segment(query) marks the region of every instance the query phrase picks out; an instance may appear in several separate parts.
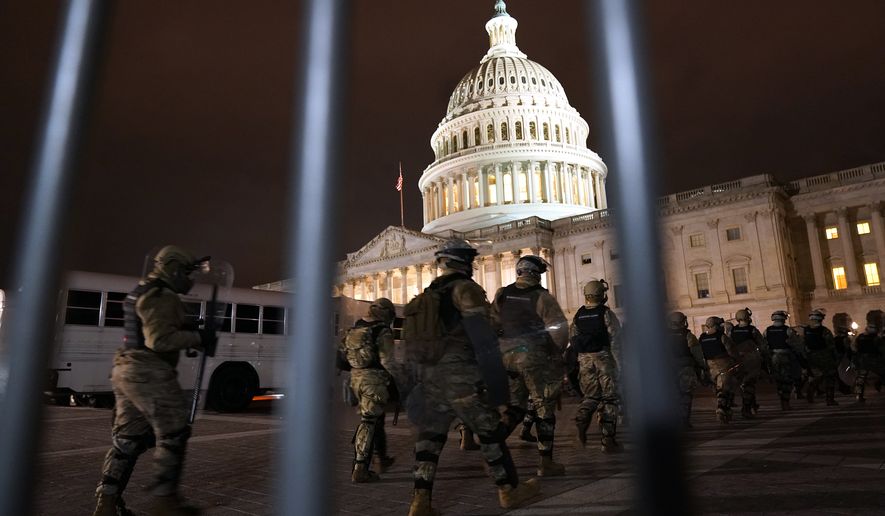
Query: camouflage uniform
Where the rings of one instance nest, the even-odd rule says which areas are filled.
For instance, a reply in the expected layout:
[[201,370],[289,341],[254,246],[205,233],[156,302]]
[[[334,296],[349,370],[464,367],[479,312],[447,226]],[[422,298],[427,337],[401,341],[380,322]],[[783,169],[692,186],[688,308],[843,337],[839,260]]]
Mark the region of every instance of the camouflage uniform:
[[742,400],[742,408],[741,413],[744,418],[751,418],[758,410],[756,395],[756,385],[763,369],[763,363],[768,361],[768,346],[758,329],[747,321],[740,321],[738,325],[733,327],[730,334],[737,357],[741,366],[738,371],[739,375]]
[[870,372],[876,373],[880,382],[885,376],[885,362],[883,358],[885,354],[885,339],[876,334],[875,328],[869,327],[865,332],[857,336],[851,346],[855,354],[853,361],[857,368],[854,389],[854,393],[857,400],[861,402],[865,401],[864,394],[866,380]]
[[708,327],[704,334],[700,336],[699,341],[703,355],[710,373],[715,389],[717,406],[716,410],[717,418],[723,423],[727,423],[731,420],[734,395],[738,383],[736,371],[738,367],[737,355],[731,340],[720,327],[712,328]]
[[800,335],[806,351],[809,368],[809,380],[806,395],[808,402],[813,402],[815,393],[822,384],[828,405],[836,405],[835,396],[836,369],[837,365],[835,346],[833,334],[829,329],[818,323],[801,327]]
[[451,423],[457,417],[479,437],[481,450],[488,466],[488,473],[499,488],[499,497],[503,500],[502,492],[516,488],[519,484],[517,471],[505,442],[509,430],[498,412],[484,401],[484,383],[471,342],[461,321],[465,317],[479,317],[489,323],[489,307],[484,290],[464,273],[453,269],[444,269],[444,274],[434,280],[428,288],[444,290],[441,299],[441,316],[446,329],[443,337],[445,350],[438,363],[424,367],[421,385],[414,390],[411,403],[419,402],[421,415],[416,422],[418,437],[415,449],[416,461],[414,472],[415,494],[409,514],[431,514],[430,497],[440,455],[445,444]]
[[782,323],[767,327],[764,335],[771,351],[771,372],[774,377],[783,410],[790,410],[789,401],[794,389],[798,390],[801,380],[801,367],[798,360],[799,352],[797,348],[797,335],[790,327]]
[[543,476],[552,468],[545,466],[552,464],[556,401],[561,393],[563,368],[560,357],[568,342],[568,326],[566,318],[556,300],[539,283],[538,279],[526,275],[518,277],[514,284],[497,290],[492,308],[492,319],[501,329],[500,345],[505,366],[510,377],[511,404],[527,411],[529,399],[537,415],[538,435],[537,443],[541,459],[539,470]]
[[178,486],[181,475],[187,441],[191,433],[185,396],[177,380],[176,368],[181,349],[200,348],[211,337],[202,337],[199,331],[187,329],[184,306],[177,293],[186,293],[192,284],[187,277],[195,265],[192,257],[177,249],[183,256],[174,256],[176,262],[163,262],[161,258],[170,245],[157,255],[157,266],[124,301],[126,339],[114,358],[111,380],[115,403],[112,437],[113,446],[106,455],[102,469],[102,478],[96,491],[99,500],[95,514],[117,514],[109,508],[111,502],[119,504],[139,456],[148,449],[155,447],[152,492],[156,497],[155,514],[196,514],[196,509],[182,505],[178,499]]
[[675,356],[674,364],[677,369],[678,386],[683,423],[687,427],[691,427],[690,420],[694,391],[700,383],[700,379],[709,376],[698,339],[686,328],[676,328],[670,327],[670,334],[672,350]]
[[374,451],[378,452],[379,461],[385,469],[388,459],[386,453],[386,438],[383,427],[384,409],[389,400],[389,386],[391,382],[391,376],[383,366],[393,349],[393,335],[388,322],[370,316],[357,321],[351,331],[362,329],[370,332],[372,345],[371,355],[375,358],[368,363],[350,360],[351,388],[358,399],[358,406],[361,419],[354,436],[354,471],[351,480],[358,482],[377,480],[377,475],[368,470]]
[[[590,423],[595,412],[599,409],[599,421],[603,438],[603,448],[612,451],[605,444],[615,440],[619,407],[618,372],[613,350],[617,349],[621,330],[618,318],[606,305],[588,301],[576,312],[572,326],[571,345],[576,347],[578,354],[580,386],[584,396],[578,407],[575,418],[578,429],[578,439],[584,444],[586,430]],[[618,449],[616,443],[613,448]]]

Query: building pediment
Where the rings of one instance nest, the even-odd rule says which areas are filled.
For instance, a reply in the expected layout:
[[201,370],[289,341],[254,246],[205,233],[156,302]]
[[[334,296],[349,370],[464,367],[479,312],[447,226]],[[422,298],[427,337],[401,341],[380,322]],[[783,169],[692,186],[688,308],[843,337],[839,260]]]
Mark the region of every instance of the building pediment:
[[412,255],[421,254],[435,250],[444,240],[429,235],[401,227],[389,226],[360,249],[348,255],[343,264],[346,269]]

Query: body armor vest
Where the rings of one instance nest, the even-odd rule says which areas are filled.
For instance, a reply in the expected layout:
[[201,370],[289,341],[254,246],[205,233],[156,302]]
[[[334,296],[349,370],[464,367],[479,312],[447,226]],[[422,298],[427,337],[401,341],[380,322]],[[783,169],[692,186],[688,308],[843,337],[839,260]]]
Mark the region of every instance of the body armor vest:
[[678,330],[672,330],[671,328],[670,335],[674,356],[678,359],[688,358],[693,359],[693,356],[689,347],[688,348],[687,334],[688,330],[683,328]]
[[788,340],[788,328],[786,325],[780,326],[771,325],[766,330],[766,336],[769,346],[772,350],[785,349],[789,349]]
[[124,319],[124,335],[123,348],[129,350],[139,350],[148,349],[145,344],[145,340],[142,328],[142,321],[138,316],[136,310],[136,303],[140,297],[153,288],[163,288],[163,283],[157,280],[153,280],[144,284],[140,284],[126,296],[123,303]]
[[805,333],[805,344],[808,349],[814,351],[823,350],[826,346],[824,338],[824,327],[821,326],[814,328],[807,326],[804,327]]
[[755,342],[753,338],[755,327],[752,325],[743,326],[735,326],[732,330],[731,337],[735,345],[739,345],[747,341],[753,341],[755,347]]
[[720,330],[713,334],[704,333],[699,340],[704,358],[709,360],[728,356],[728,352],[722,342],[723,331]]
[[351,332],[364,328],[366,333],[361,339],[359,334],[355,334],[351,339],[350,331],[345,339],[345,343],[348,362],[353,369],[383,369],[380,359],[377,340],[383,328],[388,325],[380,321],[366,321],[360,318],[355,324]]
[[537,313],[537,304],[540,293],[546,290],[539,285],[526,288],[518,288],[515,283],[503,288],[497,302],[501,325],[504,338],[511,338],[523,336],[540,335],[545,332],[544,322]]
[[451,331],[461,320],[462,316],[455,306],[451,295],[454,281],[462,279],[470,279],[467,275],[459,272],[445,275],[432,282],[430,287],[438,291],[440,298],[440,318],[447,332]]
[[608,309],[605,305],[589,308],[582,306],[577,312],[574,319],[574,323],[578,331],[575,337],[574,342],[577,353],[592,353],[601,351],[610,347],[610,336],[605,321],[605,314]]
[[879,353],[878,345],[876,336],[864,333],[857,336],[855,340],[858,354],[878,355]]

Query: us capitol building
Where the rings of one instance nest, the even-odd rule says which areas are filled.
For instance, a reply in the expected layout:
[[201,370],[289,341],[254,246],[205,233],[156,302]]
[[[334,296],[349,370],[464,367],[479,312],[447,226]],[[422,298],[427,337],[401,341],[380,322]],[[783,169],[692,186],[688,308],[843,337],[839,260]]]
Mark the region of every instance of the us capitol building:
[[[452,93],[445,115],[430,140],[436,159],[425,168],[417,185],[423,197],[423,227],[420,232],[392,225],[340,262],[334,294],[345,307],[383,296],[403,305],[438,276],[432,255],[440,243],[453,236],[466,239],[479,249],[473,277],[492,298],[497,288],[515,281],[515,263],[522,254],[540,255],[552,265],[543,281],[570,318],[583,303],[582,287],[589,280],[604,278],[610,283],[609,305],[620,313],[619,271],[621,254],[606,199],[607,167],[599,155],[588,148],[589,125],[570,104],[561,84],[549,70],[529,59],[516,45],[517,22],[498,0],[493,17],[486,24],[491,46],[479,64],[460,80]],[[885,227],[882,212],[885,195],[885,162],[810,177],[784,184],[768,174],[755,175],[659,198],[663,268],[670,308],[685,312],[695,332],[710,314],[730,319],[737,310],[749,305],[764,328],[772,311],[785,309],[792,315],[791,324],[804,323],[811,308],[826,308],[828,315],[845,311],[861,322],[867,310],[885,307],[880,277],[885,256]],[[286,280],[258,287],[287,290]]]

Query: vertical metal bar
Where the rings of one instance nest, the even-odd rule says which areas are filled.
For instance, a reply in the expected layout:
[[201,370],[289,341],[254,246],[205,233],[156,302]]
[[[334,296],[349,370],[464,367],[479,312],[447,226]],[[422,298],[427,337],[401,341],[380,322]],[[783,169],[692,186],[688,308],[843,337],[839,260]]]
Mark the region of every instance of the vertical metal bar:
[[8,374],[5,385],[0,383],[0,463],[0,514],[30,514],[30,496],[32,491],[36,447],[40,438],[40,407],[48,357],[52,344],[61,253],[64,229],[63,217],[66,213],[84,110],[94,63],[103,8],[103,0],[76,0],[68,3],[61,29],[59,45],[54,62],[54,70],[48,94],[21,233],[18,241],[10,309],[16,316],[7,318],[8,328],[5,334],[6,354],[0,363],[0,378]]
[[294,318],[288,340],[290,360],[286,378],[288,392],[283,404],[284,426],[281,436],[280,473],[278,477],[279,515],[329,515],[331,439],[332,427],[328,410],[333,364],[333,354],[328,327],[331,315],[331,290],[334,268],[332,249],[336,232],[336,212],[333,193],[338,182],[342,119],[343,63],[349,35],[347,25],[350,3],[346,0],[306,0],[302,46],[302,62],[297,80],[301,87],[296,102],[296,119],[293,145],[291,209],[289,231],[288,270],[298,300],[292,305]]
[[594,29],[594,49],[598,51],[598,83],[605,130],[610,131],[611,155],[616,230],[622,251],[621,279],[624,287],[626,317],[624,343],[626,401],[633,423],[632,427],[637,445],[636,462],[638,474],[638,512],[645,514],[688,514],[689,510],[684,485],[678,414],[672,367],[668,367],[670,359],[658,336],[665,334],[664,300],[657,217],[658,173],[654,169],[652,127],[643,43],[644,26],[641,17],[639,0],[594,0],[590,24]]

